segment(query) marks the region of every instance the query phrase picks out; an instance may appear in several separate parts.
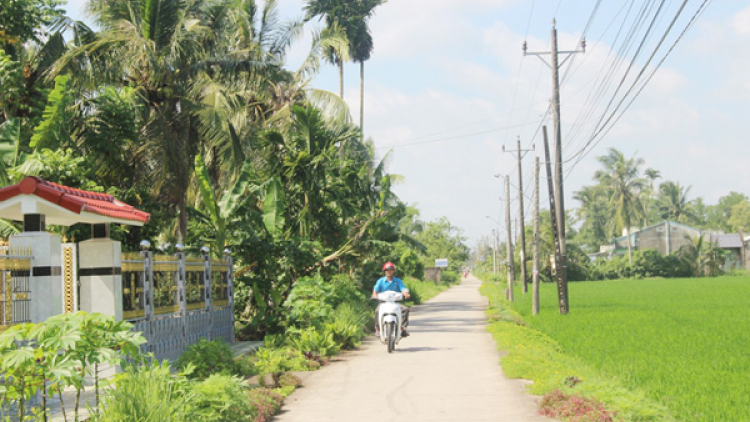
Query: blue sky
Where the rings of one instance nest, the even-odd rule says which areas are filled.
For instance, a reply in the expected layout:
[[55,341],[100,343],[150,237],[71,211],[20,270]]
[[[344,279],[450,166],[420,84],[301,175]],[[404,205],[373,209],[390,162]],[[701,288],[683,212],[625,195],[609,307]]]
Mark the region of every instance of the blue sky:
[[[492,175],[510,173],[512,184],[518,180],[515,159],[501,150],[515,148],[519,136],[524,148],[541,145],[540,122],[552,127],[549,116],[543,120],[551,93],[551,73],[537,57],[523,56],[520,44],[526,39],[530,51],[548,51],[552,18],[556,18],[560,50],[575,50],[597,0],[390,0],[379,8],[370,23],[376,49],[365,67],[365,135],[373,139],[381,155],[393,150],[388,171],[405,176],[405,181],[394,189],[401,199],[420,208],[422,220],[430,221],[443,216],[462,229],[471,247],[496,226],[486,216],[504,222],[504,185]],[[572,198],[573,192],[588,184],[599,165],[596,159],[611,147],[645,158],[646,166],[660,170],[663,178],[691,186],[690,197],[701,196],[710,205],[731,191],[750,193],[750,142],[746,142],[750,84],[750,4],[738,1],[708,1],[706,10],[677,45],[632,104],[606,133],[593,141],[578,164],[566,163],[566,204],[569,209],[578,205]],[[561,88],[563,151],[564,159],[576,156],[586,144],[624,72],[623,64],[606,85],[598,83],[617,57],[629,63],[645,31],[645,25],[633,37],[636,43],[624,53],[620,48],[625,32],[616,38],[620,26],[631,2],[602,1],[586,32],[587,52],[573,56],[560,71],[566,75]],[[628,87],[683,2],[667,1],[624,86]],[[359,64],[345,65],[345,97],[356,120],[359,115]],[[646,74],[651,70],[703,2],[690,0]],[[339,88],[336,69],[326,65],[313,83],[316,87],[336,92]],[[296,68],[309,45],[309,32],[321,23],[311,22],[307,29],[308,35],[294,46],[288,58],[289,68]],[[279,0],[282,18],[299,18],[302,14],[303,0]],[[533,151],[522,162],[526,195],[533,195]],[[68,1],[68,14],[80,19],[83,0]],[[603,89],[605,93],[598,105],[588,100]],[[546,185],[542,185],[541,204],[547,205]],[[648,1],[635,2],[630,16]],[[515,219],[518,205],[514,198],[511,203]]]

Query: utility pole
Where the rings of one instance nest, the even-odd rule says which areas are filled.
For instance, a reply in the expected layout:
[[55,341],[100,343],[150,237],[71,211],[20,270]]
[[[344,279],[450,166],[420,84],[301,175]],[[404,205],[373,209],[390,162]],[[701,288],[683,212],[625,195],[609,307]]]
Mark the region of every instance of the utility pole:
[[507,300],[514,301],[514,296],[513,288],[514,280],[514,264],[512,246],[511,224],[510,207],[510,187],[509,176],[505,175],[506,195],[506,238],[507,260],[507,270],[508,288],[506,296]]
[[532,314],[536,316],[539,312],[539,239],[540,235],[539,230],[539,170],[540,166],[538,155],[535,159],[535,178],[534,201],[534,217],[533,256],[532,288],[533,292],[532,301]]
[[[520,256],[521,274],[522,285],[524,294],[528,293],[526,267],[526,253],[525,230],[523,183],[522,176],[522,151],[524,152],[533,151],[533,147],[531,150],[522,150],[521,145],[520,136],[517,141],[517,156],[518,180],[519,212],[520,248],[519,252]],[[503,152],[512,152],[510,151],[506,151],[503,145]]]
[[[564,315],[568,313],[568,299],[567,280],[564,276],[564,267],[560,244],[561,240],[558,231],[557,218],[551,218],[551,226],[554,238],[555,258],[555,270],[554,274],[557,282],[558,297],[560,313]],[[550,160],[549,145],[546,126],[543,126],[543,132],[545,153],[546,169],[548,183],[550,207],[550,212],[556,209],[556,204],[552,179],[552,171],[550,165]]]
[[[553,18],[551,34],[551,52],[527,52],[527,45],[525,40],[522,47],[524,55],[535,55],[552,70],[552,81],[553,93],[551,107],[553,111],[555,144],[555,188],[554,192],[555,200],[555,218],[557,223],[561,257],[561,266],[555,270],[561,273],[566,292],[566,302],[567,300],[567,272],[565,238],[565,217],[562,161],[562,152],[559,81],[559,69],[573,54],[585,52],[585,39],[581,39],[581,49],[572,51],[558,51],[556,23]],[[542,57],[544,55],[551,55],[551,63],[547,63]],[[567,55],[561,64],[557,59],[560,54]]]

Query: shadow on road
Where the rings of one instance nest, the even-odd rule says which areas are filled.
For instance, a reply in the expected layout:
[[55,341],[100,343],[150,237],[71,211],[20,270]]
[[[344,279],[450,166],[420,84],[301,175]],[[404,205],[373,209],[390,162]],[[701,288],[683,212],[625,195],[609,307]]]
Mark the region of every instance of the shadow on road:
[[453,350],[453,347],[399,347],[395,349],[395,352],[407,352],[405,353],[417,352],[440,351]]

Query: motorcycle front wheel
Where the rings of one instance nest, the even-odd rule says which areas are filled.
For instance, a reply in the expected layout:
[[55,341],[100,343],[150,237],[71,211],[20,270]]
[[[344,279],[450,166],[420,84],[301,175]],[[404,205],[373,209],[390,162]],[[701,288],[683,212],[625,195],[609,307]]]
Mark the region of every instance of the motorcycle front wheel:
[[395,338],[396,334],[395,329],[395,323],[391,322],[387,324],[386,331],[387,343],[388,353],[391,353],[395,348]]

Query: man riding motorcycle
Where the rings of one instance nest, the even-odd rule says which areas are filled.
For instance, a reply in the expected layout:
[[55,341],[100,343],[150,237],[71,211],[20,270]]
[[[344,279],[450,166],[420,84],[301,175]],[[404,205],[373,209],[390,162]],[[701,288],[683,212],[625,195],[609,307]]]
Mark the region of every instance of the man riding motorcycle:
[[[385,276],[377,280],[373,289],[372,296],[373,300],[377,298],[377,294],[387,291],[393,291],[403,293],[405,299],[409,299],[410,295],[408,290],[401,279],[395,276],[396,266],[391,262],[387,262],[383,265],[383,269]],[[402,328],[401,337],[406,337],[410,334],[405,330],[409,323],[409,307],[408,307],[400,303],[402,314]],[[380,327],[378,314],[380,306],[378,303],[378,306],[375,310],[375,332],[376,336],[380,336],[379,331]]]

